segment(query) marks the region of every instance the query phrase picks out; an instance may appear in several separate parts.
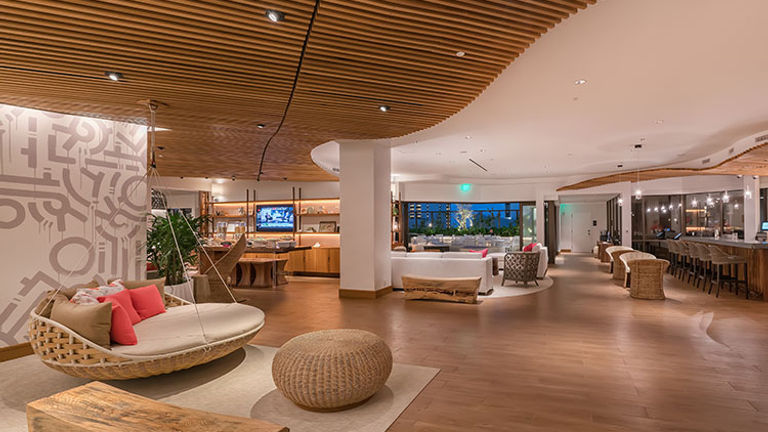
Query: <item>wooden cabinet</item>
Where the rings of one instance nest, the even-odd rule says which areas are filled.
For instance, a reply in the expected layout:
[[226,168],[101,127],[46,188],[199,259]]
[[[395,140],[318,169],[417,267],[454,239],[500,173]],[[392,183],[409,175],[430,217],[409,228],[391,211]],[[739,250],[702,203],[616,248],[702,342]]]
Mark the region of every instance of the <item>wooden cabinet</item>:
[[302,251],[295,251],[290,253],[286,267],[286,271],[296,273],[321,274],[338,275],[340,272],[340,248],[328,247],[321,247]]
[[[304,250],[292,251],[288,253],[276,255],[279,258],[288,260],[285,267],[285,272],[300,274],[338,275],[340,272],[340,247],[320,247]],[[275,258],[275,255],[268,253],[246,253],[243,257],[250,258]]]

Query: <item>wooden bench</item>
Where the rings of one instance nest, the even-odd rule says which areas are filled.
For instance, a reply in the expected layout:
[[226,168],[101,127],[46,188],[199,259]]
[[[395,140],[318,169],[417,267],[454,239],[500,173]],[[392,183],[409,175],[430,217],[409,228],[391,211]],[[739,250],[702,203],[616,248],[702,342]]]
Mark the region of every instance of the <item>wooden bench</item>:
[[112,431],[129,432],[159,431],[212,432],[289,432],[288,428],[259,420],[218,414],[193,409],[189,409],[159,402],[118,389],[99,382],[93,382],[27,404],[28,431],[33,432],[108,432]]
[[465,303],[477,303],[477,297],[479,288],[481,281],[481,277],[463,278],[453,278],[421,277],[404,275],[402,278],[405,295],[405,299],[411,300],[416,299],[423,299],[442,300]]

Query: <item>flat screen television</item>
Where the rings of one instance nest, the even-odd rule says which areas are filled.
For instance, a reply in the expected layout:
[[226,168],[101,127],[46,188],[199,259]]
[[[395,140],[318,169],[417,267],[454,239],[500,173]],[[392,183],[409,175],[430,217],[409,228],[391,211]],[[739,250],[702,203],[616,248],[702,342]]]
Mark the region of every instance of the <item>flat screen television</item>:
[[768,231],[768,221],[763,221],[761,225],[761,231]]
[[292,232],[294,228],[294,207],[291,205],[258,205],[256,216],[256,231],[265,232]]

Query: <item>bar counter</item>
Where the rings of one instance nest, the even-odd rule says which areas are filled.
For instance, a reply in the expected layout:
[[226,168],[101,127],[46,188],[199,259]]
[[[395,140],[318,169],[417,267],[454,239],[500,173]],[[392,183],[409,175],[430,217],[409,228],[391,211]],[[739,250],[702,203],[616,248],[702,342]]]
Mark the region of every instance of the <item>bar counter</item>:
[[[750,297],[754,295],[761,296],[764,301],[768,301],[768,296],[764,295],[768,289],[768,243],[746,240],[737,240],[717,239],[709,237],[684,237],[680,240],[716,245],[729,254],[741,256],[746,258],[749,275],[749,279]],[[740,270],[739,278],[744,278],[743,271]]]

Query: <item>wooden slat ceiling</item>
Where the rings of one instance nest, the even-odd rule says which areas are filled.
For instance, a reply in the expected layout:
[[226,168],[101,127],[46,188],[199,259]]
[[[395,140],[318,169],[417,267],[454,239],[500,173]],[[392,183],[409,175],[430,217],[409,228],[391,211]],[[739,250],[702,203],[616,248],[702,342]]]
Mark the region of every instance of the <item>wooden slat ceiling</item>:
[[[256,178],[263,146],[276,129],[286,107],[315,1],[311,0],[252,1],[248,0],[0,0],[0,103],[135,122],[145,123],[149,112],[139,101],[151,99],[163,102],[157,114],[158,126],[172,130],[158,133],[157,143],[165,148],[157,164],[162,175]],[[595,0],[322,0],[309,40],[294,97],[285,122],[266,153],[263,180],[324,180],[333,178],[312,163],[309,153],[314,146],[333,139],[367,139],[399,136],[433,126],[466,106],[510,63],[546,31]],[[286,13],[286,21],[275,24],[263,17],[266,9],[276,9]],[[104,75],[105,70],[122,72],[124,81],[111,82]],[[378,110],[379,104],[392,107],[386,114]]]
[[698,169],[682,168],[664,168],[627,172],[616,173],[586,180],[558,188],[558,191],[577,190],[621,182],[633,182],[675,177],[698,175],[751,175],[768,176],[768,144],[761,144],[711,167]]

